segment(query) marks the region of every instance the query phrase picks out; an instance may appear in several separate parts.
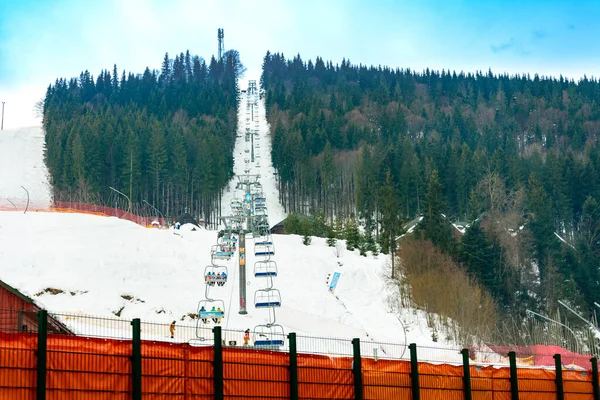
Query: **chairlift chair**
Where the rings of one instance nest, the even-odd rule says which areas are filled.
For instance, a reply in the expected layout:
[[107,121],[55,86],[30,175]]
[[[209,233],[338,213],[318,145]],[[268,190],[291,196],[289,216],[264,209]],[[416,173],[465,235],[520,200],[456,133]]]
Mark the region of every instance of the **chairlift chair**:
[[[255,256],[265,256],[269,257],[275,255],[274,246],[273,248],[272,242],[256,242],[254,245],[254,252]],[[266,244],[269,243],[271,244]]]
[[[200,301],[198,305],[198,316],[200,320],[206,320],[214,318],[223,318],[225,308],[224,301],[219,299],[205,299]],[[222,311],[211,311],[213,307],[216,310],[220,309]]]
[[217,266],[212,265],[205,267],[204,275],[205,279],[205,283],[211,286],[217,285],[218,286],[223,286],[227,282],[228,272],[227,267],[223,266]]
[[259,261],[255,262],[254,267],[254,277],[276,277],[278,272],[277,265],[275,261],[269,260],[264,261]]
[[211,258],[214,259],[229,259],[233,256],[233,252],[232,249],[226,247],[218,244],[216,245],[211,246]]
[[260,289],[255,292],[254,299],[255,308],[266,308],[281,307],[281,297],[279,289],[269,288],[264,289]]
[[254,347],[265,349],[276,350],[280,348],[284,345],[285,341],[285,332],[282,326],[278,324],[268,324],[264,325],[259,325],[254,328],[253,336],[254,340]]

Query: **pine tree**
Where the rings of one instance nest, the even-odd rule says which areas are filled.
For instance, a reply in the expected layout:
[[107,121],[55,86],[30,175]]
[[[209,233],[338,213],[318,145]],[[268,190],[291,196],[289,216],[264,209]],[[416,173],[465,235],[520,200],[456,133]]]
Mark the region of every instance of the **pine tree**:
[[420,228],[425,232],[425,238],[429,239],[436,245],[447,251],[453,251],[453,241],[450,223],[444,214],[446,203],[443,194],[442,186],[440,182],[437,170],[433,170],[430,177],[427,192],[424,203],[424,213]]
[[356,220],[353,215],[346,221],[345,228],[345,234],[344,236],[346,240],[346,246],[347,250],[352,251],[359,246],[360,240],[360,234]]
[[327,237],[326,242],[329,247],[335,247],[335,246],[337,242],[337,233],[334,226],[332,225],[328,225],[327,228]]
[[401,220],[399,214],[399,203],[394,183],[393,182],[389,168],[386,173],[386,177],[384,185],[380,188],[379,193],[380,212],[382,216],[381,223],[380,243],[382,247],[382,251],[390,251],[392,260],[392,278],[396,277],[394,261],[395,260],[397,245],[396,238],[401,229]]
[[150,170],[154,176],[155,184],[155,204],[159,204],[159,186],[160,180],[164,177],[166,170],[166,166],[168,159],[166,146],[165,133],[163,127],[156,120],[152,127],[150,142]]

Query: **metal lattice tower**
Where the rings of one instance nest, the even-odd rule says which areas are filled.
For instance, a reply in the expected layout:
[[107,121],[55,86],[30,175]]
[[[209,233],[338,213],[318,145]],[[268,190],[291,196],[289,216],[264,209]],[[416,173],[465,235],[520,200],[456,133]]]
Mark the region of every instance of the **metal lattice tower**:
[[224,29],[220,28],[218,30],[218,60],[221,61],[224,54]]

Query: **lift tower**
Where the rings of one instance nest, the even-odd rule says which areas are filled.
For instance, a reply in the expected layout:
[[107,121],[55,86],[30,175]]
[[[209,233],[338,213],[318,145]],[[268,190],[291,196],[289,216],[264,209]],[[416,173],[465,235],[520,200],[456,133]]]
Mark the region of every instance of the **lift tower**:
[[220,28],[218,30],[218,60],[221,61],[224,54],[224,29]]

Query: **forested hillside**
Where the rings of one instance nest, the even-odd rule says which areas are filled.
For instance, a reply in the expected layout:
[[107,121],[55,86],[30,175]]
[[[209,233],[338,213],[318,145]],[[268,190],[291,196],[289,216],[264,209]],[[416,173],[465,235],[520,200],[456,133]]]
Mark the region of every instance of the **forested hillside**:
[[[43,104],[43,123],[46,133],[47,161],[54,189],[54,199],[114,205],[119,197],[110,187],[114,188],[129,196],[133,205],[152,204],[165,215],[178,217],[184,210],[203,217],[210,223],[215,221],[219,209],[220,193],[232,174],[233,158],[232,151],[236,135],[237,111],[237,79],[243,68],[236,50],[225,52],[224,59],[217,61],[213,56],[208,65],[199,56],[191,56],[189,52],[178,54],[174,60],[165,55],[161,71],[147,69],[141,74],[123,72],[119,75],[116,64],[112,71],[104,70],[95,78],[87,71],[81,73],[80,78],[57,79],[54,85],[49,85]],[[132,205],[126,202],[119,207],[126,209]]]
[[[480,283],[506,311],[522,311],[526,308],[553,311],[561,299],[587,313],[599,299],[600,223],[600,143],[600,82],[585,78],[577,83],[566,79],[524,75],[516,76],[427,70],[419,74],[411,70],[352,65],[347,59],[335,65],[322,59],[304,62],[299,55],[288,61],[283,54],[266,54],[261,78],[273,140],[273,162],[279,173],[281,197],[287,211],[305,213],[323,212],[328,221],[357,214],[368,233],[374,229],[385,252],[390,238],[401,233],[401,224],[421,214],[424,218],[419,227],[420,239],[432,242]],[[461,238],[448,221],[469,221],[471,226]]]

